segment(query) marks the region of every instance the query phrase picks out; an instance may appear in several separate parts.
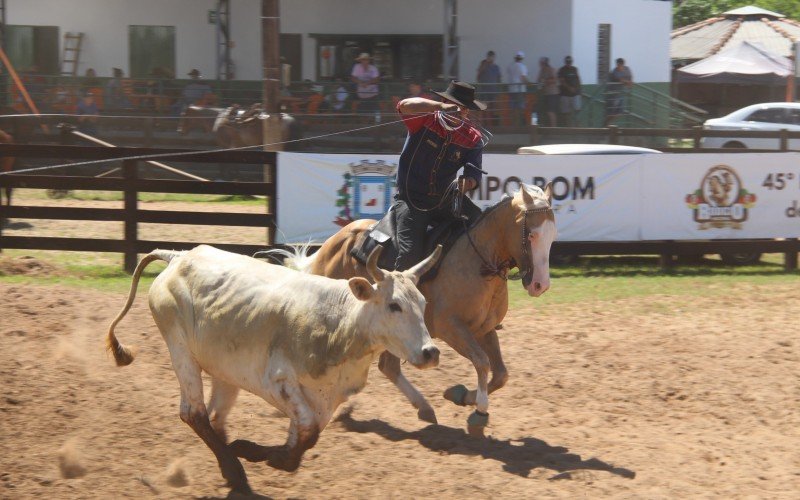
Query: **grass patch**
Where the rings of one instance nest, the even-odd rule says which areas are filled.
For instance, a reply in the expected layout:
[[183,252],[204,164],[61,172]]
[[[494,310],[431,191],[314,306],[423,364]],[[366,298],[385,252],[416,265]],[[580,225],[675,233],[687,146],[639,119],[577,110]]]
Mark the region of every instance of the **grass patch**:
[[576,264],[551,268],[551,289],[533,303],[519,281],[509,281],[510,308],[529,307],[533,305],[610,301],[634,297],[660,296],[697,297],[724,296],[739,284],[746,283],[767,285],[797,283],[799,272],[786,273],[783,269],[782,254],[768,254],[756,265],[739,267],[725,265],[719,259],[706,258],[696,263],[678,264],[673,269],[661,270],[657,257],[601,257],[581,258]]
[[[662,296],[674,296],[679,298],[726,296],[739,284],[777,285],[796,284],[800,272],[784,272],[782,265],[782,254],[767,254],[758,265],[737,267],[725,265],[718,259],[706,259],[690,264],[680,264],[669,270],[660,270],[657,257],[583,257],[574,265],[554,266],[551,270],[551,290],[534,301],[522,287],[521,281],[512,279],[508,282],[511,308],[527,308],[547,305],[611,301],[633,297]],[[56,284],[73,287],[83,287],[121,293],[129,291],[131,277],[122,271],[122,255],[79,252],[8,250],[2,253],[3,258],[30,256],[57,267],[61,273],[53,276],[4,275],[0,267],[0,282],[14,283]],[[164,267],[163,263],[157,262],[150,265],[140,280],[139,293],[151,284],[153,279]]]

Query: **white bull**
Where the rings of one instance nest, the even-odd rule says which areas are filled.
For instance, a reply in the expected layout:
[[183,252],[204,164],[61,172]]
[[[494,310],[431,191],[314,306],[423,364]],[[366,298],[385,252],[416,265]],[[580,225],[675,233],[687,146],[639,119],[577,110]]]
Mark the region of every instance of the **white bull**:
[[[376,285],[361,277],[339,280],[305,274],[204,245],[187,252],[156,250],[144,257],[136,268],[127,303],[108,328],[108,346],[119,366],[133,362],[132,351],[118,342],[113,330],[131,307],[142,270],[153,260],[168,261],[168,267],[156,278],[150,290],[149,303],[154,320],[166,342],[181,389],[180,416],[214,452],[224,477],[235,492],[250,493],[245,472],[237,456],[252,461],[264,461],[276,468],[289,471],[296,470],[306,449],[313,447],[337,406],[365,386],[370,363],[385,349],[421,368],[437,366],[439,354],[424,323],[425,300],[415,285],[420,277],[439,259],[440,249],[414,268],[404,272],[387,272],[377,268],[378,250],[370,256],[368,266]],[[263,398],[291,419],[286,445],[265,447],[240,439],[226,446],[224,422],[241,388]],[[208,409],[204,403],[201,370],[210,375],[212,387]]]

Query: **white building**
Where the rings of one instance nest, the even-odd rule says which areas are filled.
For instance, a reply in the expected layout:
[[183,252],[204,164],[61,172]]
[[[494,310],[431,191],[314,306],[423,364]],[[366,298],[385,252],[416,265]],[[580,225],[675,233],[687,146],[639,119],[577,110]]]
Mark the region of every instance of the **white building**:
[[[535,79],[538,57],[549,56],[553,65],[559,67],[565,55],[572,54],[586,84],[597,83],[600,24],[610,27],[606,65],[623,56],[638,82],[668,82],[670,78],[669,48],[671,24],[671,2],[654,0],[406,0],[402,2],[383,0],[284,0],[280,5],[283,55],[293,67],[293,79],[319,80],[349,74],[354,55],[365,50],[374,54],[383,74],[393,81],[405,78],[428,79],[442,77],[446,3],[454,1],[457,9],[458,77],[468,81],[474,80],[477,66],[488,50],[494,50],[501,69],[510,63],[516,50],[525,51],[529,69]],[[20,70],[35,65],[43,72],[59,73],[65,33],[84,33],[77,74],[82,75],[88,67],[96,69],[98,76],[110,76],[112,67],[119,67],[132,77],[146,77],[155,66],[168,67],[180,79],[195,67],[210,79],[217,74],[217,47],[216,26],[211,20],[221,1],[205,0],[6,0],[7,36],[5,47]],[[229,0],[231,52],[237,80],[261,80],[261,2],[257,0]]]

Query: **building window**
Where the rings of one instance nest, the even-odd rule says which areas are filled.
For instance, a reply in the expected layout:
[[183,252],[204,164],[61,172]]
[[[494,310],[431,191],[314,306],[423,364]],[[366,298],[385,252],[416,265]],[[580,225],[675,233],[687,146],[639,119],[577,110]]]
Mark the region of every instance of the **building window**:
[[319,80],[349,79],[356,57],[363,52],[370,53],[373,58],[373,64],[379,69],[383,81],[397,81],[413,79],[422,81],[441,78],[442,66],[442,47],[443,39],[441,35],[333,35],[311,34],[317,41],[317,76]]
[[176,63],[175,38],[175,26],[129,26],[129,58],[130,76],[134,78],[146,78],[152,75],[154,69],[161,68],[175,74]]

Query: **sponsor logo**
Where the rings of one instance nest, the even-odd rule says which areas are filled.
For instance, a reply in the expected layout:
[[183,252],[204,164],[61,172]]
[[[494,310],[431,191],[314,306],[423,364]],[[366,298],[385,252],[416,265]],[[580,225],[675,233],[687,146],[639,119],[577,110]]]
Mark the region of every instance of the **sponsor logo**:
[[370,161],[362,159],[362,161],[349,164],[349,171],[343,175],[344,183],[337,192],[336,206],[340,208],[339,214],[333,222],[340,226],[344,226],[355,220],[366,218],[380,219],[388,210],[391,204],[396,185],[395,176],[397,165],[383,160]]
[[736,171],[727,165],[716,165],[708,170],[701,182],[700,188],[686,196],[686,204],[693,212],[693,217],[701,230],[712,228],[726,228],[741,229],[743,222],[747,220],[748,210],[754,206],[756,201],[756,196],[745,189]]

